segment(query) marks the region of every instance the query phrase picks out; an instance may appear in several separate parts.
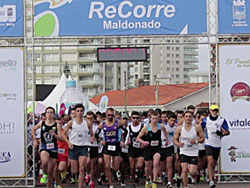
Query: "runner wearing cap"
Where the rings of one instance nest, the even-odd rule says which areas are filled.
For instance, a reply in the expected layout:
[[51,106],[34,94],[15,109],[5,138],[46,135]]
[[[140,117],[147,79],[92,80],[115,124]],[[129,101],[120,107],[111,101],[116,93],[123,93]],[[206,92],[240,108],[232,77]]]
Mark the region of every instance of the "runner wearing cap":
[[221,138],[230,134],[228,124],[226,120],[222,117],[218,115],[219,109],[220,108],[216,105],[211,105],[210,108],[210,114],[207,118],[203,119],[202,123],[201,124],[203,129],[205,129],[205,147],[207,159],[209,180],[210,182],[209,184],[210,188],[212,188],[216,187],[215,183],[214,182],[214,172],[217,161],[220,153],[221,143]]

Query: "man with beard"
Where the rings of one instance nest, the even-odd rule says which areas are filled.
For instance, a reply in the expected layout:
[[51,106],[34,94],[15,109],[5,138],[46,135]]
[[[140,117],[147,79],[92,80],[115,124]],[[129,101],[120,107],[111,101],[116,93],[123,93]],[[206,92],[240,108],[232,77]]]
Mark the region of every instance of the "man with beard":
[[[124,142],[122,142],[122,138],[121,136],[122,132],[120,128],[121,127],[123,123],[121,120],[115,119],[114,114],[114,109],[112,108],[108,108],[106,112],[106,120],[105,120],[100,124],[98,129],[97,130],[95,135],[99,142],[104,146],[103,149],[104,158],[105,170],[105,174],[108,179],[108,186],[109,188],[113,188],[112,181],[112,175],[110,167],[111,159],[113,156],[113,171],[117,172],[119,170],[120,164],[120,156],[121,146],[124,146]],[[100,134],[101,130],[103,130],[103,137],[99,137],[99,132]]]

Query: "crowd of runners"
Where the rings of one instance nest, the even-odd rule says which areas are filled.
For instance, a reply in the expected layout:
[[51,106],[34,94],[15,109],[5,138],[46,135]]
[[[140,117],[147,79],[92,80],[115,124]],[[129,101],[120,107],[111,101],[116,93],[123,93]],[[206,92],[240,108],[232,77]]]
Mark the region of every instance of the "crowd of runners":
[[96,185],[106,185],[110,188],[114,188],[114,181],[124,187],[128,186],[132,188],[136,188],[139,182],[145,184],[145,188],[157,188],[157,184],[165,184],[168,188],[176,184],[177,187],[182,187],[186,188],[191,184],[198,183],[207,179],[210,188],[215,187],[215,170],[221,147],[221,139],[230,133],[228,127],[227,121],[222,117],[218,115],[220,108],[216,105],[211,105],[208,111],[196,111],[194,106],[191,105],[187,107],[186,111],[179,110],[174,112],[169,110],[150,109],[146,112],[133,111],[130,115],[126,113],[122,114],[109,107],[105,113],[89,111],[85,113],[83,104],[77,104],[70,110],[69,115],[64,114],[59,117],[55,116],[55,110],[51,107],[47,107],[44,113],[40,117],[36,117],[34,125],[31,129],[36,158],[36,176],[42,169],[42,174],[39,180],[41,184],[45,184],[50,188],[53,184],[57,188],[61,188],[66,183],[76,184],[81,188],[86,184],[92,188]]

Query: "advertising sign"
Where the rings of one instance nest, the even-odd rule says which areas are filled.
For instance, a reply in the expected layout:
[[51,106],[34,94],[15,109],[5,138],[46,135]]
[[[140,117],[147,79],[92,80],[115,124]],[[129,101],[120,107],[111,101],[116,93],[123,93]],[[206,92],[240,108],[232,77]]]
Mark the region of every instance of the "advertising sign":
[[21,0],[1,0],[0,3],[0,37],[21,37],[24,35],[23,32],[23,1]]
[[23,81],[23,50],[19,48],[1,48],[0,51],[0,103],[2,107],[0,109],[1,118],[0,119],[0,155],[0,177],[19,177],[24,176],[25,172],[25,160],[24,129],[24,94],[23,90],[24,86]]
[[229,126],[230,135],[222,139],[221,160],[221,169],[222,173],[246,173],[250,172],[250,166],[249,162],[250,156],[250,146],[248,142],[249,138],[250,124],[250,115],[249,111],[250,107],[250,81],[249,77],[250,67],[250,45],[224,45],[219,48],[220,77],[220,101],[221,115],[226,118]]
[[139,35],[184,34],[201,34],[207,32],[206,0],[190,0],[186,1],[180,0],[126,0],[119,1],[115,0],[99,0],[95,1],[89,0],[61,0],[57,1],[51,0],[34,0],[35,10],[35,16],[34,20],[35,26],[35,36],[80,36],[113,35]]
[[219,0],[218,3],[218,29],[219,34],[239,34],[250,33],[250,1],[244,0]]

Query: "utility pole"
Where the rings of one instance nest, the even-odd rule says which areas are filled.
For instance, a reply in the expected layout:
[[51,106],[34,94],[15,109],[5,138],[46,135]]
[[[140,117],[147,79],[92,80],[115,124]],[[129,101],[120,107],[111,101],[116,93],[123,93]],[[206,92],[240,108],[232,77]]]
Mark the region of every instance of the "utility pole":
[[124,89],[125,93],[124,98],[124,103],[125,113],[127,113],[127,80],[126,71],[124,71],[124,81],[125,91]]
[[155,94],[156,106],[158,109],[158,90],[159,82],[156,77],[155,82],[156,82],[155,89]]

